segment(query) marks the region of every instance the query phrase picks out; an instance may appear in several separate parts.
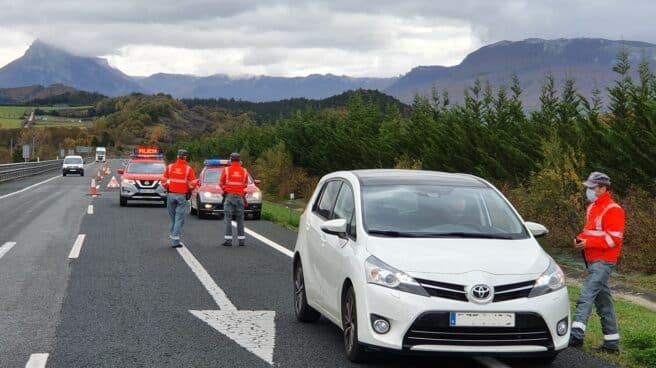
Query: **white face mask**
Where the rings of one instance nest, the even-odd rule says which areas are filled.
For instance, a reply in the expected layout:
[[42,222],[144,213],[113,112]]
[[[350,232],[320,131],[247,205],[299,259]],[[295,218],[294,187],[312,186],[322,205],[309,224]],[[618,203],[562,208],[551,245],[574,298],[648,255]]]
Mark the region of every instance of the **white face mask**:
[[589,202],[595,202],[598,197],[596,193],[591,189],[589,188],[587,188],[586,192],[586,196]]

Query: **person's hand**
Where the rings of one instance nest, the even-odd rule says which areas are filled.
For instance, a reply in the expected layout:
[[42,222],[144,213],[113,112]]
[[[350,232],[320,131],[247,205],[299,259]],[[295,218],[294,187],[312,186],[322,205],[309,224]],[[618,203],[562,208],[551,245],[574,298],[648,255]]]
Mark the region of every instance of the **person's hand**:
[[576,238],[575,240],[574,238],[574,245],[576,249],[585,249],[586,245],[586,241],[585,240]]

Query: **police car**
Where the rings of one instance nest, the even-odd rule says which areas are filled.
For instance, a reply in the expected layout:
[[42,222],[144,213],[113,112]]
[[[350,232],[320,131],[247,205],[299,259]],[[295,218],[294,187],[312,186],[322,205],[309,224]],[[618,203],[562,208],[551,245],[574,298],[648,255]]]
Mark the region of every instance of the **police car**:
[[[221,174],[226,167],[230,166],[230,160],[211,159],[204,161],[204,167],[199,176],[199,186],[193,190],[191,200],[191,213],[198,215],[199,218],[203,218],[209,215],[214,215],[223,216],[223,191],[219,185],[219,181]],[[261,181],[255,180],[249,175],[246,191],[246,199],[248,206],[245,210],[245,215],[250,215],[257,220],[261,218],[262,202],[262,192],[257,186]]]
[[165,163],[160,149],[153,147],[137,147],[132,155],[125,168],[118,169],[117,173],[121,175],[119,198],[121,207],[126,206],[129,200],[155,201],[163,201],[166,206],[166,190],[161,186],[160,182],[165,170]]

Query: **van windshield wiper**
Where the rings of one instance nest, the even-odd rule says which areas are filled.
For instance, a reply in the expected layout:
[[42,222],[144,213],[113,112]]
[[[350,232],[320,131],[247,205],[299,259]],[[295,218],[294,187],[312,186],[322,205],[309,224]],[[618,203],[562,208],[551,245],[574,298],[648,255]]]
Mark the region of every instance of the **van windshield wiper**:
[[471,238],[494,239],[505,239],[509,240],[514,239],[512,236],[503,234],[479,233],[455,232],[446,232],[444,233],[419,233],[415,234],[415,237],[434,237],[457,238]]
[[378,235],[390,237],[416,237],[421,236],[421,234],[404,232],[385,230],[370,230],[367,232],[371,235]]

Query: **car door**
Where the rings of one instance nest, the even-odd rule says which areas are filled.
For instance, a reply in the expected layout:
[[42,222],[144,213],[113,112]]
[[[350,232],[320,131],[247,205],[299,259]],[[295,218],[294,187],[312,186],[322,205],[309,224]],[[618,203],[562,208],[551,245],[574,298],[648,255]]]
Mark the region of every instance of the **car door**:
[[321,299],[321,288],[324,282],[321,280],[325,274],[322,269],[322,249],[325,245],[326,234],[321,230],[321,226],[331,215],[342,182],[338,180],[332,180],[326,182],[323,186],[321,193],[317,198],[306,220],[306,230],[307,242],[305,263],[303,268],[306,280],[306,289],[307,297],[318,304],[323,308],[325,308]]
[[341,187],[334,206],[330,219],[343,219],[347,221],[347,235],[346,239],[342,238],[338,236],[325,234],[326,239],[322,248],[321,271],[323,274],[322,294],[326,311],[338,320],[341,318],[341,301],[340,292],[341,286],[345,278],[345,265],[348,263],[346,259],[349,253],[347,248],[350,242],[355,241],[355,207],[353,190],[349,184],[344,182]]

